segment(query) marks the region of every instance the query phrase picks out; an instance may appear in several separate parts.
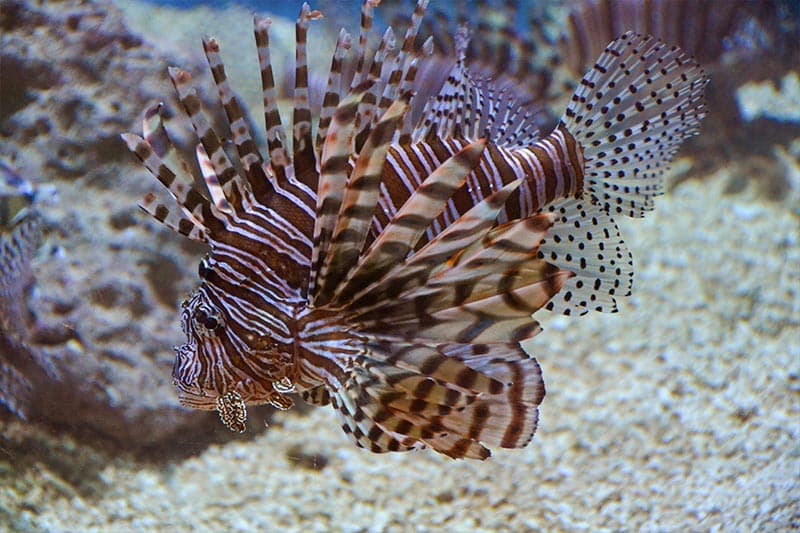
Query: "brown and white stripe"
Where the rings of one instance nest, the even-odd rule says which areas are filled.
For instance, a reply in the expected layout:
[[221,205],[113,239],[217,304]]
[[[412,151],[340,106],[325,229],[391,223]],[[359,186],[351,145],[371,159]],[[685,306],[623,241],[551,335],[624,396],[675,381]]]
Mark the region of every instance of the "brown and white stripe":
[[559,126],[541,139],[528,111],[519,110],[507,93],[471,79],[466,70],[467,33],[461,30],[454,39],[460,57],[440,93],[424,105],[422,117],[413,128],[406,116],[413,105],[412,87],[420,59],[412,49],[428,0],[419,0],[400,51],[395,49],[393,32],[387,29],[376,51],[367,46],[376,0],[364,0],[354,72],[347,69],[348,34],[339,33],[315,140],[312,135],[306,44],[309,23],[321,15],[304,4],[296,25],[296,65],[291,155],[278,109],[269,48],[268,19],[254,20],[260,65],[269,157],[262,156],[227,79],[217,43],[209,39],[204,46],[236,151],[233,162],[206,118],[188,72],[170,68],[170,77],[196,134],[200,179],[195,179],[170,140],[158,106],[146,111],[142,137],[126,133],[125,142],[174,199],[171,207],[154,195],[145,196],[142,207],[177,232],[210,244],[210,254],[199,263],[200,285],[184,303],[181,319],[187,342],[177,349],[173,377],[184,405],[218,411],[225,426],[244,432],[247,405],[268,403],[282,410],[292,406],[291,391],[316,405],[331,404],[356,445],[378,452],[432,448],[451,457],[486,459],[490,447],[526,446],[535,431],[544,390],[539,364],[518,345],[542,329],[532,315],[542,309],[565,313],[616,310],[616,297],[629,293],[633,273],[630,258],[611,215],[641,215],[660,189],[660,174],[684,137],[694,134],[704,112],[701,100],[705,80],[697,65],[680,52],[648,38],[627,34],[607,47],[581,85]]
[[[515,149],[489,144],[483,157],[463,188],[456,192],[449,200],[445,210],[437,219],[434,226],[428,230],[427,239],[432,238],[485,197],[512,181],[521,180],[522,184],[499,215],[500,222],[530,216],[557,199],[566,199],[582,193],[584,167],[581,149],[571,134],[564,128],[559,127],[548,136],[528,147]],[[434,139],[405,146],[394,146],[390,149],[384,171],[382,197],[373,218],[373,232],[379,235],[397,211],[420,185],[418,176],[425,176],[466,145],[467,140],[451,138],[443,140]]]

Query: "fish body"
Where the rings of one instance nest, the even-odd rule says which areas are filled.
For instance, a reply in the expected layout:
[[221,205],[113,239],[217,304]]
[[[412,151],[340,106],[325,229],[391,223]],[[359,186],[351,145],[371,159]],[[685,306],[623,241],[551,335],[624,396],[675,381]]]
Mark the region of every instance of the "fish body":
[[262,157],[226,78],[216,41],[205,41],[205,49],[231,129],[231,150],[209,126],[188,72],[172,68],[169,74],[199,139],[195,152],[206,189],[199,188],[171,141],[158,105],[145,111],[144,135],[124,134],[126,144],[171,194],[169,205],[151,193],[140,206],[171,229],[212,248],[199,265],[200,285],[183,304],[182,325],[188,342],[177,348],[173,376],[182,404],[217,411],[229,429],[244,431],[247,405],[268,403],[283,410],[292,406],[292,391],[312,404],[334,406],[344,430],[357,445],[378,452],[431,448],[450,457],[486,459],[492,447],[524,447],[533,436],[545,391],[539,363],[519,346],[542,329],[532,315],[543,308],[564,314],[616,310],[616,298],[630,293],[632,262],[614,222],[615,215],[643,216],[661,190],[660,175],[684,138],[695,134],[704,112],[702,97],[705,78],[699,66],[681,51],[648,37],[628,33],[611,43],[584,79],[555,130],[541,138],[531,119],[533,115],[486,82],[470,78],[464,60],[466,31],[455,36],[461,53],[442,90],[425,105],[420,119],[412,124],[413,85],[422,57],[412,47],[428,1],[419,0],[401,45],[388,29],[374,54],[365,47],[376,1],[365,1],[353,75],[343,75],[342,63],[353,41],[343,30],[336,47],[315,137],[312,130],[307,87],[306,36],[309,23],[321,15],[304,5],[297,23],[296,81],[291,148],[279,116],[269,53],[269,20],[255,18],[255,35],[262,74],[268,158]]

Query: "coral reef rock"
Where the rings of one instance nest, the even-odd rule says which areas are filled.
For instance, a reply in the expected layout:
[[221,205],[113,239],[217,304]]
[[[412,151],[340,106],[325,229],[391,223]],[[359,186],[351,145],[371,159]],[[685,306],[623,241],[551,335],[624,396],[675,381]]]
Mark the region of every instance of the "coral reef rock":
[[28,413],[27,420],[67,428],[74,433],[105,437],[131,449],[160,444],[177,433],[196,440],[213,415],[192,413],[178,406],[169,376],[173,358],[170,348],[182,338],[175,312],[191,285],[200,249],[187,247],[148,222],[139,214],[134,201],[151,188],[152,181],[135,165],[118,134],[139,127],[140,110],[154,102],[157,94],[167,94],[166,61],[139,37],[128,31],[115,7],[101,1],[68,0],[56,2],[5,1],[0,12],[0,58],[4,82],[0,86],[0,158],[26,176],[56,189],[58,201],[42,209],[47,242],[32,265],[37,281],[27,304],[39,322],[60,325],[60,333],[29,338],[24,346],[39,360],[47,360],[55,370],[50,381],[37,378],[28,403],[12,410]]

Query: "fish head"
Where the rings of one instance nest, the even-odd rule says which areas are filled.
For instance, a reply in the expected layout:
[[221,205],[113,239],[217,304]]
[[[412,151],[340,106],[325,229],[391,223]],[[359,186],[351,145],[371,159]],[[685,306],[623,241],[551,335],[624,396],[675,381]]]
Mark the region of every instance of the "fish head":
[[[234,287],[224,283],[214,276],[208,275],[182,304],[181,324],[187,342],[175,348],[176,357],[173,368],[173,383],[179,390],[179,400],[183,404],[196,409],[219,410],[219,400],[237,395],[243,405],[271,404],[283,409],[291,402],[282,394],[292,390],[295,364],[291,341],[286,341],[289,325],[250,302],[254,296],[241,285]],[[211,262],[206,257],[201,264],[201,275]]]

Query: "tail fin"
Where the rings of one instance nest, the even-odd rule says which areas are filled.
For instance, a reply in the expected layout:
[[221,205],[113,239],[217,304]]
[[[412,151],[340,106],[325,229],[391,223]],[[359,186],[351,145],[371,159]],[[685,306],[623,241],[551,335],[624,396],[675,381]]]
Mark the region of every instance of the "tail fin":
[[706,112],[703,95],[707,79],[701,66],[677,47],[671,47],[655,38],[628,32],[609,44],[592,68],[583,78],[566,111],[561,122],[583,147],[586,164],[585,193],[589,199],[611,214],[617,213],[639,218],[653,208],[653,197],[662,193],[662,174],[684,140],[698,133],[699,124]]
[[633,279],[633,262],[613,219],[616,213],[638,218],[654,208],[653,198],[663,192],[662,176],[684,139],[697,134],[700,122],[706,113],[702,95],[707,79],[699,65],[678,48],[669,46],[654,38],[629,32],[609,44],[580,84],[560,122],[582,146],[585,164],[584,197],[548,206],[558,217],[558,221],[540,247],[540,256],[558,268],[575,274],[546,306],[553,312],[568,314],[583,314],[591,310],[616,312],[616,298],[630,295]]

